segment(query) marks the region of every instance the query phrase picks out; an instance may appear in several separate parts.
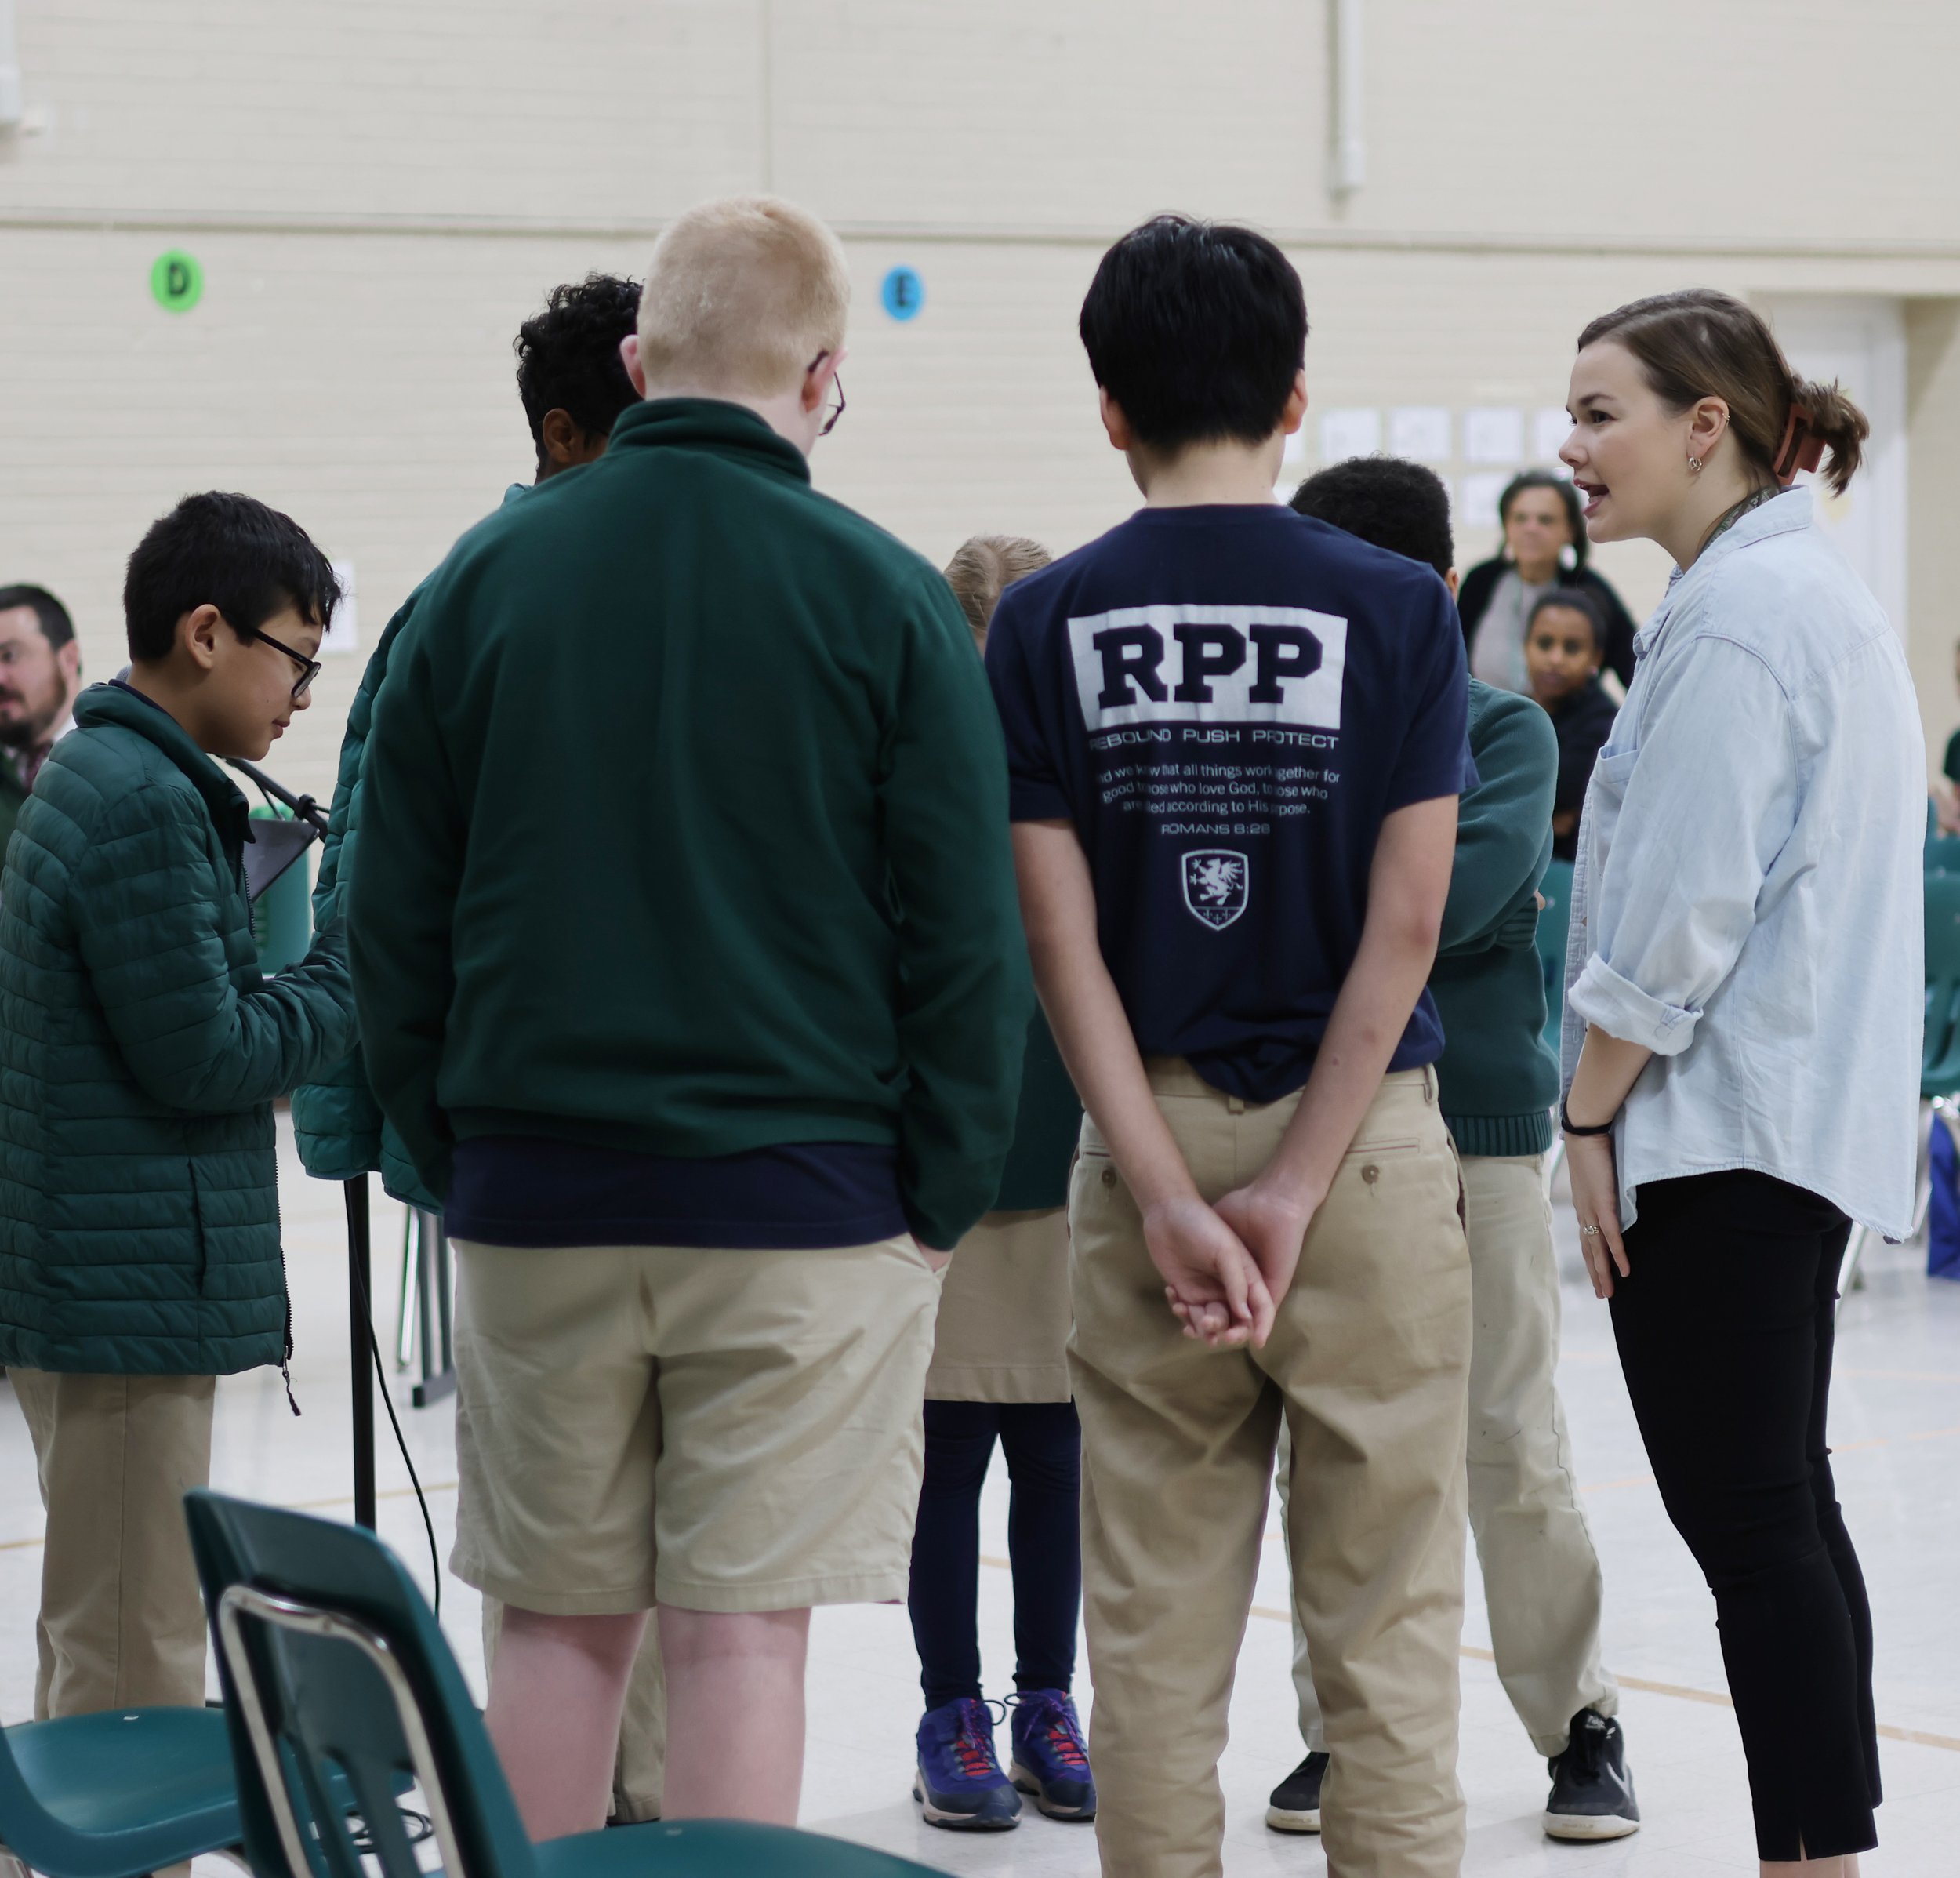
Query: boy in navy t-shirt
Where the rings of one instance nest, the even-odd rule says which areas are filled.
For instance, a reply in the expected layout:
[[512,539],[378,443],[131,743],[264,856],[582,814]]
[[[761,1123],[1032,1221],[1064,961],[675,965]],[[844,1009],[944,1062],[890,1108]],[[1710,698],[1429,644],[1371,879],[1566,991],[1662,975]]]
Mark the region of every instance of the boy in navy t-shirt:
[[1224,1816],[1216,1771],[1283,1415],[1293,1436],[1290,1530],[1296,1588],[1337,1760],[1322,1803],[1330,1866],[1388,1878],[1442,1878],[1461,1863],[1464,1811],[1455,1778],[1470,1286],[1456,1159],[1436,1104],[1440,1026],[1425,987],[1450,876],[1458,791],[1472,784],[1462,637],[1444,583],[1430,570],[1279,507],[1272,495],[1284,438],[1304,415],[1305,311],[1298,277],[1274,245],[1249,231],[1164,216],[1127,235],[1102,260],[1080,319],[1111,443],[1125,452],[1147,505],[1123,525],[1004,594],[987,654],[1006,736],[1024,914],[1042,999],[1088,1113],[1069,1199],[1076,1320],[1070,1369],[1083,1425],[1085,1611],[1095,1697],[1091,1739],[1105,1870],[1134,1878],[1218,1872]]

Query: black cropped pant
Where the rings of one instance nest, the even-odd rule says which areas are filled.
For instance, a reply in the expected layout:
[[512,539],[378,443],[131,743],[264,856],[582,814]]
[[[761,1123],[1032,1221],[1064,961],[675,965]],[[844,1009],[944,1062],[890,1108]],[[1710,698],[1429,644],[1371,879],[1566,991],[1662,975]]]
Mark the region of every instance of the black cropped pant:
[[1825,1438],[1837,1280],[1850,1225],[1833,1204],[1807,1191],[1755,1172],[1733,1171],[1644,1184],[1638,1193],[1639,1221],[1624,1236],[1631,1275],[1617,1280],[1611,1315],[1629,1393],[1667,1510],[1714,1593],[1722,1653],[1748,1765],[1759,1857],[1775,1861],[1857,1853],[1876,1845],[1873,1810],[1881,1797],[1871,1686],[1872,1629],[1864,1581],[1835,1495]]
[[1069,1690],[1074,1667],[1081,1583],[1080,1537],[1080,1425],[1072,1402],[1003,1404],[928,1400],[924,1405],[925,1458],[921,1498],[913,1546],[909,1603],[927,1709],[982,1694],[977,1617],[980,1491],[997,1438],[1010,1475],[1009,1546],[1018,1690]]

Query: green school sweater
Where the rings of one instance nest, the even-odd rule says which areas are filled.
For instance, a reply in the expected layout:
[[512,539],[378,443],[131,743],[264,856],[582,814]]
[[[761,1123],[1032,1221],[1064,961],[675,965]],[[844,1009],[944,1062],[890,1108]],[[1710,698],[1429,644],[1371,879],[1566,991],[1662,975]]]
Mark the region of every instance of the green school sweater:
[[446,1194],[451,1143],[485,1135],[529,1135],[697,1158],[800,1142],[894,1145],[908,1222],[927,1244],[950,1248],[993,1203],[1011,1139],[1031,991],[1011,872],[1004,746],[989,690],[959,607],[934,568],[873,525],[812,489],[802,455],[749,412],[717,401],[664,400],[623,414],[603,459],[552,480],[466,534],[427,585],[377,697],[367,751],[360,859],[349,886],[350,950],[370,1083],[433,1193]]
[[1548,716],[1534,701],[1470,681],[1469,740],[1481,783],[1460,801],[1458,835],[1439,952],[1429,983],[1446,1032],[1443,1053],[1437,1065],[1441,1109],[1463,1155],[1517,1156],[1544,1153],[1551,1144],[1550,1108],[1558,1095],[1558,1063],[1542,1038],[1546,1015],[1542,968],[1536,948],[1537,892],[1552,853],[1551,822],[1558,766],[1557,739]]

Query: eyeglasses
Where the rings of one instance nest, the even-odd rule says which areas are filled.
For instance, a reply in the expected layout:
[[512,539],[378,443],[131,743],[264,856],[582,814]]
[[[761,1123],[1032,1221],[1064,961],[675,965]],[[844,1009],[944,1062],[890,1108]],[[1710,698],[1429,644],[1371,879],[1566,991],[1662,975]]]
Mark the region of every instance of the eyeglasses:
[[309,658],[259,629],[252,629],[251,636],[262,641],[286,656],[301,668],[301,674],[292,688],[291,696],[295,703],[305,698],[312,683],[322,668],[321,662]]
[[[818,434],[818,437],[827,437],[833,430],[846,408],[846,401],[840,375],[833,372],[830,387],[837,396],[834,405],[827,407],[825,420]],[[816,371],[832,354],[827,349],[818,353],[806,368],[806,375]]]

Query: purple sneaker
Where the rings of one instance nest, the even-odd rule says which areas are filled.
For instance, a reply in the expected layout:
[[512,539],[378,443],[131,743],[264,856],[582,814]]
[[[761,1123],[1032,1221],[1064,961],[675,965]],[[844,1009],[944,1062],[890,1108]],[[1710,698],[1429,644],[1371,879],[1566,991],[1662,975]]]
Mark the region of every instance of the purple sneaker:
[[1097,1793],[1075,1707],[1069,1694],[1054,1689],[1022,1691],[1009,1699],[1012,1709],[1011,1776],[1016,1788],[1036,1796],[1038,1810],[1048,1818],[1062,1821],[1093,1822],[1097,1812]]
[[994,1720],[985,1702],[964,1698],[926,1712],[917,1731],[917,1768],[913,1791],[927,1823],[952,1831],[1001,1831],[1018,1825],[1022,1804],[1015,1788],[999,1767],[994,1745]]

